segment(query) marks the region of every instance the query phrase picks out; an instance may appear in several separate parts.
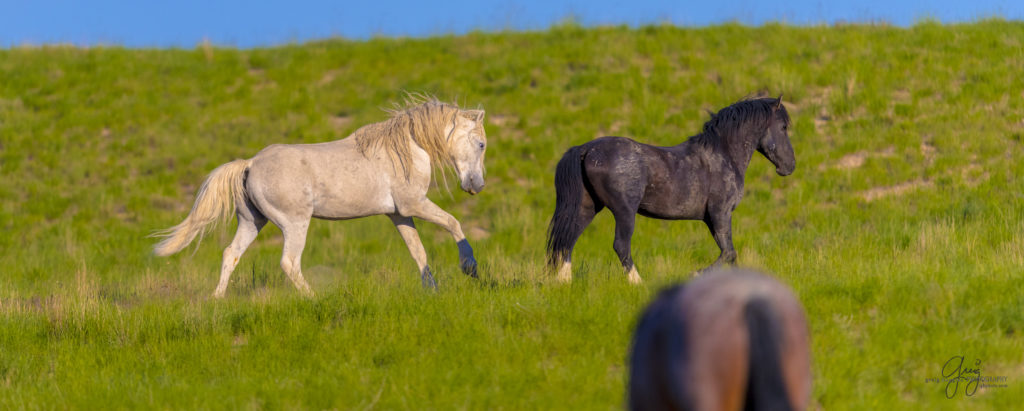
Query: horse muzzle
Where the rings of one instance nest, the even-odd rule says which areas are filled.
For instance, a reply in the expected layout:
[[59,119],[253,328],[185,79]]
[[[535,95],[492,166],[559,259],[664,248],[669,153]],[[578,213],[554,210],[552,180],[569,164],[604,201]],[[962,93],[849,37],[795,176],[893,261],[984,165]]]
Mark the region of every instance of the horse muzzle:
[[783,176],[783,177],[791,175],[794,171],[795,169],[795,165],[786,168],[776,167],[776,171],[779,176]]
[[461,182],[461,188],[466,192],[472,195],[475,195],[482,191],[485,185],[482,177],[475,177],[475,176]]
[[767,149],[758,149],[772,164],[776,166],[776,172],[778,175],[783,177],[791,175],[795,171],[796,163],[795,158],[790,150],[786,156],[780,156],[778,151],[774,147]]

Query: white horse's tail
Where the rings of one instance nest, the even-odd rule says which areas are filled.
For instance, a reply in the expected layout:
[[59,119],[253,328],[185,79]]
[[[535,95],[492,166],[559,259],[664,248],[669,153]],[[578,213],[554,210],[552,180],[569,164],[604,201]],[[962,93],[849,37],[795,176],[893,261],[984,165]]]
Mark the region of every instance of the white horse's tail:
[[236,205],[244,202],[245,194],[244,183],[245,173],[251,164],[251,160],[236,160],[220,166],[211,172],[200,188],[195,202],[189,214],[183,222],[170,228],[156,232],[154,237],[165,237],[154,248],[154,253],[159,256],[167,256],[175,253],[183,249],[197,237],[202,237],[206,232],[220,221],[230,221]]

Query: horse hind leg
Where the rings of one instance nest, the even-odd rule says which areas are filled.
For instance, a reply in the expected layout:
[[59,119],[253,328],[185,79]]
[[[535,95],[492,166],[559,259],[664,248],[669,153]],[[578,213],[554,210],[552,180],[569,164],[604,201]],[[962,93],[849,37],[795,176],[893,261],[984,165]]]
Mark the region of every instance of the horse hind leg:
[[[581,197],[579,203],[565,202],[568,204],[558,204],[550,225],[548,243],[549,261],[550,267],[558,266],[556,278],[558,282],[567,283],[572,282],[572,255],[575,245],[585,229],[593,220],[597,213],[603,209],[603,205],[595,201],[593,197],[585,189],[580,192]],[[566,210],[561,207],[572,207]]]
[[246,200],[245,208],[240,208],[237,213],[238,225],[235,236],[231,244],[224,250],[220,278],[217,286],[213,295],[214,298],[220,298],[224,297],[232,272],[236,267],[242,255],[257,236],[260,231],[267,223],[267,219]]
[[[559,282],[568,283],[572,281],[572,263],[571,259],[573,250],[579,238],[585,229],[593,220],[600,209],[593,204],[593,201],[585,201],[579,209],[571,226],[571,231],[564,234],[563,243],[564,249],[560,258],[561,263],[556,277]],[[589,195],[585,195],[587,200],[589,200]]]
[[606,163],[594,168],[594,172],[589,174],[594,193],[612,213],[615,219],[615,234],[613,248],[618,256],[630,283],[636,284],[641,282],[631,254],[631,239],[633,234],[636,216],[645,193],[647,182],[642,164],[644,160],[639,155],[635,145],[628,150],[611,151],[606,154]]
[[311,288],[305,280],[301,272],[301,258],[305,243],[310,220],[306,220],[300,223],[292,223],[280,224],[284,238],[283,252],[281,262],[281,267],[285,273],[301,293],[308,297],[312,297],[314,294]]
[[631,238],[633,234],[635,223],[635,211],[623,210],[617,213],[612,210],[615,215],[615,238],[613,244],[613,248],[617,254],[627,276],[629,282],[633,284],[638,284],[642,282],[634,263],[631,253]]

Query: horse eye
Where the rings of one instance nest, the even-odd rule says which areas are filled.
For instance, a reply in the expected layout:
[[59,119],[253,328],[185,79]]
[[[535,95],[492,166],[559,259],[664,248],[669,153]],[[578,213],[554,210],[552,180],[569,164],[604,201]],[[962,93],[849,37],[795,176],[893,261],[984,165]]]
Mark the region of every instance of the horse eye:
[[479,142],[478,145],[479,148],[482,149],[485,147],[485,143],[481,142]]

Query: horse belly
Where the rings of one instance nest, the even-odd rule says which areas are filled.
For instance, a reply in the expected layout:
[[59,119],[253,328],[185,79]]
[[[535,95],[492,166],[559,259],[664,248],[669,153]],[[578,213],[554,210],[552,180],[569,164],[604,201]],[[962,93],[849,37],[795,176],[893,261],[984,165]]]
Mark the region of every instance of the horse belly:
[[313,217],[332,220],[350,219],[382,214],[391,214],[397,212],[393,200],[387,199],[362,199],[355,201],[352,199],[332,199],[318,203],[314,208]]
[[315,192],[313,217],[325,219],[348,219],[380,214],[388,214],[396,212],[395,202],[390,193],[387,182],[382,180],[380,176],[373,176],[368,173],[357,172],[349,175],[351,178],[319,182]]
[[641,203],[638,212],[642,215],[654,218],[674,220],[695,220],[704,218],[707,201],[707,196],[693,187],[666,186],[648,185],[645,197]]
[[663,209],[641,207],[638,211],[639,214],[647,217],[668,220],[700,220],[704,218],[704,212],[691,209],[669,208],[667,207]]

